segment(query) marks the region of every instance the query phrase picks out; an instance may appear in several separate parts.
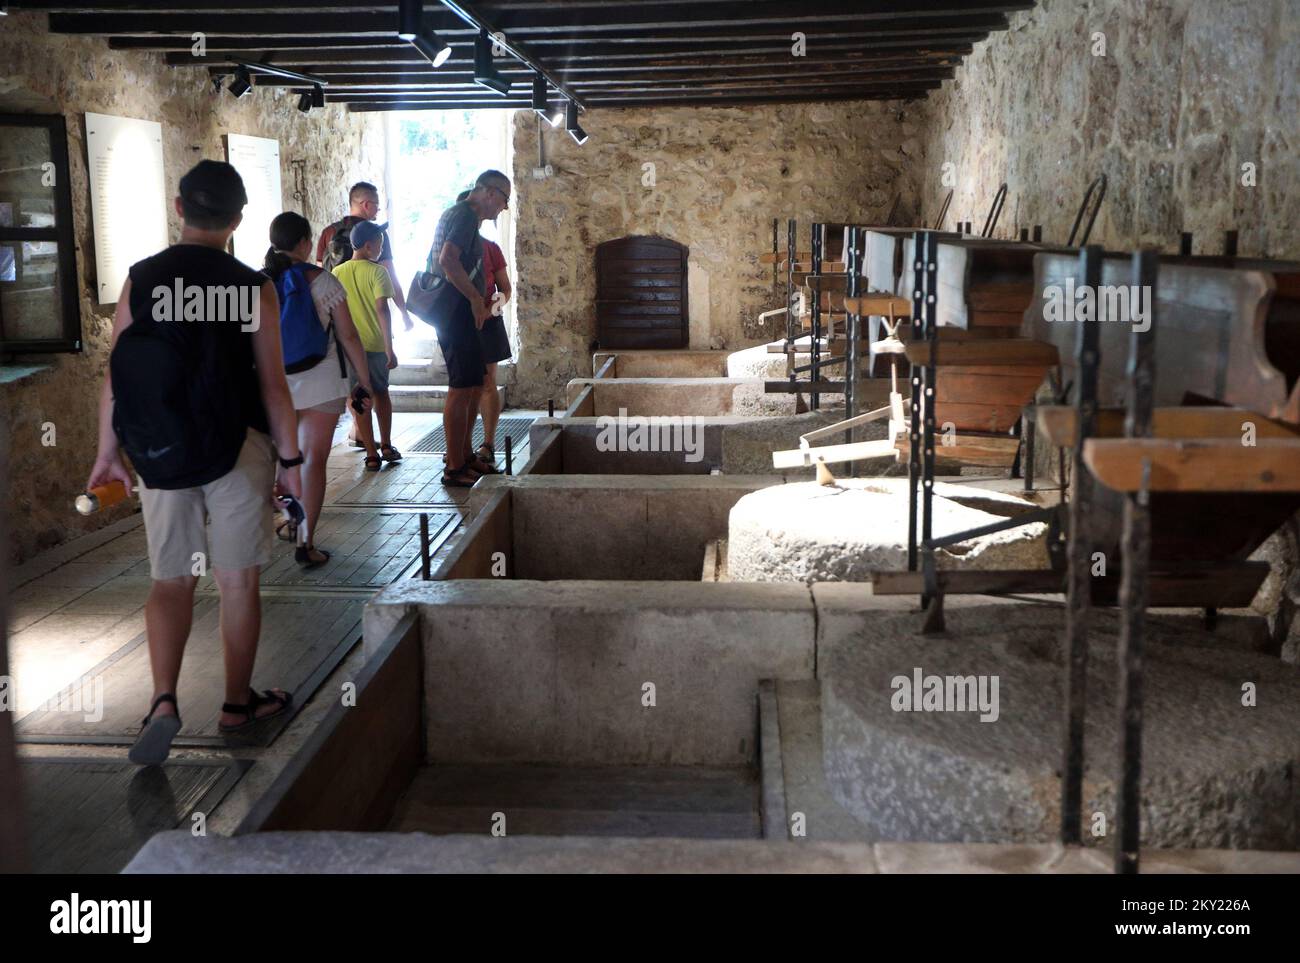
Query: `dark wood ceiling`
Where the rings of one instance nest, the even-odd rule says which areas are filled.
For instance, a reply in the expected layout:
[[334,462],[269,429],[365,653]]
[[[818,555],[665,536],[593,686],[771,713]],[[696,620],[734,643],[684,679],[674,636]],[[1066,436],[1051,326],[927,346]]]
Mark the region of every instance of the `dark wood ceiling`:
[[[724,105],[860,99],[918,99],[949,77],[974,44],[1007,26],[1007,14],[1032,7],[1033,0],[495,0],[472,4],[472,12],[519,45],[586,108],[676,105]],[[398,5],[331,0],[156,0],[152,1],[9,2],[9,8],[49,11],[51,32],[107,37],[113,49],[161,51],[174,68],[229,75],[235,60],[267,62],[327,81],[325,100],[361,110],[529,106],[533,69],[506,56],[495,61],[502,76],[516,83],[506,97],[474,83],[474,28],[435,0],[425,0],[424,23],[454,48],[450,59],[437,69],[396,34]],[[304,88],[302,81],[258,75],[254,85]],[[206,36],[206,57],[191,53],[196,31]],[[791,52],[796,31],[806,35],[805,56]]]

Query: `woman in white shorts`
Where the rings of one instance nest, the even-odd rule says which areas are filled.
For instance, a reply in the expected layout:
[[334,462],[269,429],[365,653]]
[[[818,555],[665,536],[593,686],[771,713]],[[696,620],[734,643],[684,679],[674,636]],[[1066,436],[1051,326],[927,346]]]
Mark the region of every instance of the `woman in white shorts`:
[[[305,460],[302,469],[303,504],[308,532],[307,544],[296,549],[296,560],[308,569],[328,563],[330,555],[312,543],[324,498],[327,462],[338,420],[348,400],[368,411],[371,394],[364,348],[349,312],[344,287],[333,275],[310,262],[314,235],[310,223],[297,212],[284,212],[273,219],[270,226],[271,249],[267,252],[263,270],[282,292],[285,286],[284,274],[291,269],[310,282],[310,293],[319,322],[327,332],[328,341],[324,357],[312,367],[286,375],[298,419],[299,446]],[[350,392],[348,377],[344,372],[340,347],[360,375],[358,388]],[[283,320],[287,307],[282,294],[282,340],[287,337]],[[291,538],[283,524],[276,531],[281,538]]]

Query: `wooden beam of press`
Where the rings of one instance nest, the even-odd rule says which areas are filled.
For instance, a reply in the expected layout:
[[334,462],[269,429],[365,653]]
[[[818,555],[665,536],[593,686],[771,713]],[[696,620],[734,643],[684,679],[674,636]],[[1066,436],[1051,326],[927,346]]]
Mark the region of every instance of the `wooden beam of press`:
[[[1300,439],[1264,438],[1252,446],[1243,445],[1241,439],[1192,441],[1156,438],[1101,438],[1084,441],[1084,460],[1098,482],[1116,491],[1135,492],[1140,489],[1144,460],[1150,463],[1149,490],[1159,492],[1217,492],[1270,493],[1300,492]],[[1188,525],[1194,525],[1196,520],[1188,518]]]
[[[886,293],[876,292],[857,297],[843,297],[843,309],[863,316],[904,317],[910,316],[911,300]],[[944,356],[943,350],[940,351],[940,359]]]
[[[1266,562],[1234,562],[1152,571],[1149,583],[1150,605],[1154,607],[1193,608],[1237,608],[1249,606],[1270,569]],[[1025,570],[963,571],[942,570],[937,573],[940,589],[948,594],[966,595],[991,594],[1058,594],[1064,591],[1065,571],[1029,569]],[[924,576],[921,572],[889,571],[871,573],[873,595],[920,595],[924,590]],[[1120,576],[1114,572],[1090,579],[1093,604],[1111,606],[1118,604]]]
[[820,461],[829,464],[859,460],[884,458],[897,456],[892,440],[888,439],[826,446],[814,448],[773,451],[773,468],[790,468],[813,467]]
[[[1038,364],[1050,366],[1059,363],[1059,353],[1055,345],[1037,340],[1014,338],[993,338],[963,341],[945,339],[944,329],[940,329],[937,365],[941,367],[957,365],[1015,365]],[[904,350],[910,363],[925,365],[929,362],[930,346],[928,342],[909,342]]]
[[[961,464],[1000,467],[1008,466],[1013,462],[1018,446],[1018,438],[984,436],[959,431],[954,444],[950,445],[942,443],[935,445],[935,460],[941,464]],[[907,462],[910,445],[907,433],[902,433],[894,439],[894,444],[899,453],[899,462]]]
[[[1241,440],[1252,429],[1256,438],[1279,438],[1284,439],[1300,437],[1300,427],[1280,422],[1243,408],[1191,405],[1156,408],[1153,413],[1153,433],[1156,438],[1179,439],[1208,439]],[[1047,443],[1059,447],[1071,447],[1075,443],[1077,420],[1075,408],[1065,405],[1041,405],[1036,408],[1038,432]],[[1125,412],[1123,408],[1104,408],[1097,411],[1094,438],[1116,438],[1123,436]]]

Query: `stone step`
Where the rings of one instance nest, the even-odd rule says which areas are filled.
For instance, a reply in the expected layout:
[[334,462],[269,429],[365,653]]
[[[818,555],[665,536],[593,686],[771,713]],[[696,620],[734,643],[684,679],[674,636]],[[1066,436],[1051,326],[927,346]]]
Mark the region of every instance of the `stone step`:
[[441,835],[491,833],[498,813],[504,814],[506,835],[537,835],[702,838],[759,838],[756,773],[744,768],[670,767],[573,767],[514,765],[437,765],[420,770],[398,803],[390,830]]
[[[405,385],[395,384],[390,387],[390,394],[395,412],[438,412],[443,410],[448,389],[446,385]],[[506,387],[498,386],[497,391],[503,410],[506,402]]]
[[389,375],[390,385],[413,386],[427,386],[446,383],[448,379],[445,365],[439,357],[436,361],[431,358],[413,358],[409,360],[402,359],[397,369],[390,370]]

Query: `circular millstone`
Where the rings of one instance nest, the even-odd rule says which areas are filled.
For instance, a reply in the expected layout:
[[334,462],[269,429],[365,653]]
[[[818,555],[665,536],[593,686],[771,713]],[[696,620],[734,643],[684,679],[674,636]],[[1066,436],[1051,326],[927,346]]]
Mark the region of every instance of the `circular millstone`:
[[[766,343],[730,353],[727,359],[727,376],[733,378],[785,379],[787,375],[787,367],[786,356],[782,353],[770,352]],[[809,364],[811,360],[807,339],[803,339],[802,352],[795,355],[795,365]]]
[[[1052,841],[1058,833],[1064,694],[1063,668],[1064,610],[1060,605],[1024,604],[978,605],[948,600],[945,635],[923,636],[917,613],[872,611],[861,635],[834,646],[823,672],[823,761],[834,796],[881,840],[1026,843]],[[1300,754],[1300,672],[1275,658],[1230,648],[1192,619],[1159,614],[1148,618],[1144,659],[1141,824],[1143,846],[1294,849],[1300,841],[1300,797],[1294,769]],[[1114,793],[1118,768],[1116,639],[1119,631],[1117,609],[1092,611],[1085,738],[1082,834],[1090,844],[1111,846],[1116,831]],[[955,698],[941,711],[902,711],[895,706],[924,704],[925,677],[975,679],[976,705],[982,676],[986,698],[997,691],[995,722],[981,722],[981,711],[955,711]],[[899,679],[914,681],[920,669],[923,691],[912,696]]]
[[[734,504],[729,516],[729,571],[732,581],[866,581],[873,571],[902,570],[907,567],[907,479],[843,479],[831,487],[811,482],[774,486],[745,495]],[[935,552],[938,568],[1015,569],[1047,567],[1046,524],[1033,524],[974,538]],[[932,533],[936,537],[976,528],[1036,508],[1033,504],[1017,497],[961,485],[937,483],[934,488]]]

